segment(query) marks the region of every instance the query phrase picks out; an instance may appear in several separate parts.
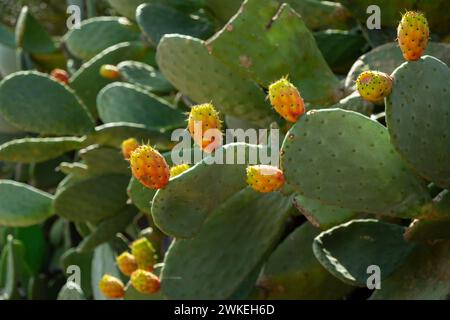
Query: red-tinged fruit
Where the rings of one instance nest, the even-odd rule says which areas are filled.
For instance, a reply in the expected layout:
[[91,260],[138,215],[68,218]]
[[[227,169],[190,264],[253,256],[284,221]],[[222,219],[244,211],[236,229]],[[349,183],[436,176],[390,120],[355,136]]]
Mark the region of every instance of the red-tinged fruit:
[[159,291],[160,287],[160,279],[155,275],[151,272],[139,269],[132,273],[131,278],[131,283],[134,288],[139,292],[143,294],[147,294],[151,295]]
[[136,150],[140,145],[137,140],[133,138],[129,138],[129,139],[124,140],[121,145],[122,155],[123,153],[124,158],[128,160],[130,157],[132,152]]
[[102,278],[99,283],[99,288],[102,293],[106,298],[113,299],[123,298],[125,294],[124,283],[123,285],[122,281],[117,278],[107,274],[105,274]]
[[210,153],[222,145],[222,135],[221,131],[222,125],[219,114],[211,103],[195,105],[191,109],[188,120],[188,129],[196,144],[200,146],[200,148],[206,152]]
[[134,256],[128,252],[124,252],[116,258],[116,262],[120,271],[124,274],[124,275],[129,276],[135,271],[138,269],[138,265],[136,260]]
[[100,75],[105,78],[107,79],[114,80],[118,79],[120,75],[119,69],[115,66],[114,65],[104,64],[106,65],[102,65],[100,69]]
[[387,74],[382,72],[376,71],[363,71],[358,77],[356,81],[356,87],[361,97],[366,100],[372,102],[380,102],[387,96],[391,93],[392,87],[393,82],[391,77]]
[[247,167],[246,173],[247,171],[247,184],[251,186],[255,191],[263,193],[267,193],[279,190],[284,184],[285,180],[283,172],[278,168],[274,166],[264,165],[254,165]]
[[69,75],[65,70],[61,69],[55,69],[51,72],[50,76],[57,81],[66,85],[70,84],[69,83]]
[[142,269],[148,271],[153,271],[153,267],[156,261],[155,256],[155,251],[150,241],[146,238],[141,238],[134,241],[131,245],[131,250],[132,254],[135,258],[139,269]]
[[298,90],[293,84],[289,82],[287,78],[283,78],[269,85],[269,97],[271,104],[278,113],[285,119],[290,122],[296,122],[300,116],[305,113],[305,108],[304,101],[300,94]]
[[162,189],[167,185],[170,175],[170,169],[164,157],[155,149],[148,145],[143,145],[133,151],[130,156],[130,163],[133,176],[142,184],[148,188],[153,189]]
[[177,176],[181,174],[190,168],[191,167],[187,164],[179,164],[181,165],[174,166],[170,168],[170,178],[176,177]]
[[412,11],[407,11],[402,17],[397,29],[397,36],[399,45],[405,59],[409,61],[414,61],[420,59],[427,46],[429,35],[429,26],[426,18],[423,13]]

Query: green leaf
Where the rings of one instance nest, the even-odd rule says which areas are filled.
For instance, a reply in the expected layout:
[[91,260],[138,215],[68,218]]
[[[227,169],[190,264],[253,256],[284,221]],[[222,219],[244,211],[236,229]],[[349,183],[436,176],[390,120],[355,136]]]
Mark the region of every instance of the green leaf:
[[129,176],[118,174],[107,174],[105,175],[95,176],[83,179],[74,179],[69,183],[58,187],[54,202],[54,211],[59,215],[71,221],[80,222],[97,222],[115,215],[120,210],[125,206],[127,200],[126,189],[129,180]]
[[101,292],[98,285],[102,277],[106,274],[120,278],[120,273],[116,265],[115,258],[116,257],[115,253],[109,244],[106,243],[96,248],[93,255],[92,264],[91,271],[92,269],[91,283],[93,294],[95,300],[104,300],[106,299]]
[[139,87],[124,83],[112,83],[104,88],[99,94],[97,100],[97,104],[98,112],[102,121],[106,123],[119,122],[125,122],[141,124],[149,128],[165,130],[181,127],[186,125],[186,116],[180,111],[174,109],[170,104],[154,95],[139,88]]
[[117,174],[130,175],[130,171],[129,164],[123,157],[120,151],[116,149],[107,147],[102,147],[97,145],[93,145],[82,150],[80,150],[79,154],[82,159],[87,166],[88,173],[92,175]]
[[202,39],[208,38],[214,31],[214,27],[212,23],[203,17],[193,16],[178,10],[176,8],[156,3],[151,3],[138,7],[136,14],[137,21],[144,34],[150,39],[152,43],[157,44],[165,34],[178,34],[187,35]]
[[23,227],[33,225],[42,222],[53,215],[52,204],[52,196],[49,194],[22,183],[6,180],[0,180],[0,224],[8,226],[12,226]]
[[414,244],[408,243],[403,239],[404,227],[371,219],[365,220],[354,220],[336,227],[322,233],[314,240],[313,247],[314,254],[322,265],[332,274],[344,282],[355,286],[366,287],[369,275],[368,267],[374,265],[378,266],[381,271],[381,280],[385,279],[403,263],[415,248]]
[[49,53],[53,53],[57,48],[51,37],[45,30],[43,27],[34,17],[27,6],[22,8],[22,9],[16,25],[16,34],[15,32],[17,46],[31,53],[44,54]]
[[75,283],[73,282],[69,282],[71,283],[67,283],[63,286],[58,294],[57,300],[86,300],[84,296],[83,292],[79,286]]
[[142,185],[139,181],[132,177],[129,184],[127,191],[130,198],[133,204],[141,211],[148,214],[151,214],[151,203],[156,193],[156,190],[150,189]]
[[50,135],[82,135],[94,129],[94,122],[83,105],[70,88],[52,79],[44,74],[36,72],[19,72],[6,77],[0,84],[0,113],[9,122],[15,126],[23,130],[35,133]]
[[143,88],[152,92],[162,93],[166,93],[175,90],[171,83],[157,70],[153,67],[147,64],[141,62],[135,61],[124,61],[119,64],[118,67],[122,80],[134,85],[143,87]]
[[65,153],[83,147],[83,139],[68,137],[66,138],[28,138],[13,140],[6,143],[0,146],[0,161],[28,163],[35,163],[42,162],[59,157]]
[[41,226],[36,225],[31,227],[23,228],[15,228],[15,238],[23,243],[25,252],[24,258],[30,270],[32,275],[38,275],[43,265],[44,261],[46,257],[47,249],[47,245],[43,230]]
[[81,23],[80,28],[73,28],[64,36],[63,40],[66,44],[69,51],[75,56],[83,60],[89,60],[102,51],[113,45],[124,42],[138,40],[139,36],[138,28],[125,18],[115,17],[97,17],[85,20]]

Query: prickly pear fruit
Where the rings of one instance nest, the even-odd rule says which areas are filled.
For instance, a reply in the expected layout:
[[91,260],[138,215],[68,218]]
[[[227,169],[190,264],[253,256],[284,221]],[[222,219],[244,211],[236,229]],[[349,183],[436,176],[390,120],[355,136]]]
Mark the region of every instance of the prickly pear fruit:
[[402,17],[397,29],[397,38],[402,52],[405,59],[409,61],[414,61],[419,59],[422,55],[427,46],[429,35],[429,28],[427,20],[423,14],[419,12],[407,11]]
[[285,119],[290,122],[296,122],[299,117],[305,113],[305,108],[303,99],[300,94],[297,88],[293,84],[289,82],[287,78],[283,78],[269,85],[269,98],[272,105],[277,112]]
[[159,290],[160,286],[160,281],[158,277],[152,273],[144,270],[139,269],[132,273],[131,278],[131,283],[134,288],[141,293],[146,294],[154,294]]
[[201,149],[209,153],[222,145],[222,133],[220,132],[222,125],[219,114],[211,103],[210,103],[193,106],[190,112],[188,120],[188,129],[195,142],[199,145]]
[[69,83],[69,75],[65,70],[61,69],[55,69],[51,72],[50,76],[54,79],[66,85],[70,84]]
[[119,69],[115,66],[114,65],[104,64],[106,65],[102,65],[100,69],[100,75],[105,78],[107,79],[114,80],[118,79],[120,75]]
[[358,91],[362,98],[368,101],[375,102],[379,102],[385,97],[390,94],[392,87],[392,78],[387,74],[382,72],[374,71],[363,71],[358,77],[356,82],[356,86]]
[[179,164],[181,165],[173,166],[170,170],[170,176],[171,178],[175,177],[179,175],[190,168],[191,167],[187,164]]
[[143,145],[133,151],[130,156],[130,163],[133,176],[143,185],[151,189],[161,189],[165,187],[169,181],[170,171],[168,164],[162,155],[155,149],[148,145]]
[[129,159],[132,152],[138,148],[140,146],[137,140],[133,138],[129,138],[129,139],[124,140],[121,145],[121,147],[122,153],[125,159]]
[[116,262],[120,271],[126,276],[130,276],[134,271],[138,269],[138,265],[134,256],[128,252],[124,252],[116,258]]
[[155,263],[155,251],[150,241],[146,238],[142,238],[135,240],[131,245],[131,249],[133,257],[134,256],[139,268],[148,271],[152,271]]
[[283,186],[285,180],[283,172],[278,168],[273,166],[265,165],[255,165],[247,167],[247,184],[251,186],[254,190],[262,193],[266,193],[275,191],[279,189]]
[[124,285],[121,280],[120,280],[115,277],[105,274],[102,278],[99,283],[99,288],[103,295],[108,298],[112,299],[123,298],[125,293]]

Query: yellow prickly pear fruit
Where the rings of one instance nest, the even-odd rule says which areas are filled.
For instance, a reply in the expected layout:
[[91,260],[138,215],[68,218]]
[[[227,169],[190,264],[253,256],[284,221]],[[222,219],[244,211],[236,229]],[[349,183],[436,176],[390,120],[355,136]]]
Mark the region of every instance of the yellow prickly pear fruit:
[[376,71],[363,71],[357,79],[356,84],[357,89],[362,98],[368,101],[373,102],[378,102],[388,95],[389,95],[392,89],[392,78],[387,74],[382,72]]
[[112,299],[123,298],[125,293],[124,285],[121,280],[117,278],[107,274],[105,274],[102,278],[99,283],[99,288],[103,295],[108,298]]
[[131,278],[131,283],[134,288],[141,293],[146,294],[153,294],[157,292],[160,287],[160,281],[158,277],[151,272],[139,269],[132,273]]
[[296,122],[299,117],[305,113],[305,108],[303,99],[300,94],[297,88],[293,84],[289,82],[287,78],[283,78],[269,85],[269,98],[272,105],[277,112],[285,119],[290,122]]
[[134,256],[128,252],[124,252],[116,258],[116,262],[120,271],[126,276],[130,276],[134,271],[138,269],[138,265]]
[[143,185],[151,189],[162,189],[167,185],[170,175],[170,169],[164,157],[155,149],[148,145],[143,145],[133,151],[130,156],[130,163],[133,176]]
[[222,145],[222,133],[220,132],[222,125],[219,114],[211,103],[195,105],[191,109],[188,120],[188,129],[196,144],[200,146],[200,148],[206,152],[210,153]]
[[247,184],[251,186],[255,191],[263,193],[273,192],[279,190],[283,186],[285,181],[283,172],[278,168],[273,166],[265,165],[254,165],[247,167],[246,173],[247,171]]
[[131,248],[132,254],[135,258],[139,269],[142,269],[148,271],[153,271],[153,266],[155,263],[155,251],[150,241],[146,238],[141,238],[136,240],[131,244]]
[[427,46],[429,35],[429,28],[427,20],[422,13],[413,11],[407,11],[402,17],[397,29],[397,39],[402,52],[405,59],[409,61],[414,61],[420,59]]

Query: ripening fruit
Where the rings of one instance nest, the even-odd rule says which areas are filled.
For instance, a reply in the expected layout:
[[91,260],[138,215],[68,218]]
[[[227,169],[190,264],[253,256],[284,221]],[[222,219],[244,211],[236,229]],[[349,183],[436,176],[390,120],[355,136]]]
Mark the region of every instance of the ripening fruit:
[[100,75],[105,78],[107,79],[114,80],[118,79],[120,75],[119,69],[116,66],[108,64],[104,64],[106,65],[102,65],[100,69]]
[[397,29],[397,38],[402,52],[405,59],[409,61],[414,61],[419,59],[422,55],[427,46],[429,35],[429,28],[427,20],[423,14],[419,12],[407,11],[402,17]]
[[266,193],[275,191],[280,189],[283,185],[285,180],[283,172],[278,168],[273,166],[265,165],[254,165],[252,166],[248,166],[246,170],[247,172],[247,184],[251,186],[254,190],[262,193]]
[[296,122],[299,117],[305,113],[305,108],[303,99],[300,94],[296,87],[285,78],[283,78],[269,85],[269,97],[271,104],[278,113],[285,119],[290,122]]
[[133,151],[130,156],[130,163],[133,176],[143,185],[151,189],[162,189],[167,185],[170,175],[170,169],[164,157],[155,149],[148,145],[143,145]]
[[54,79],[66,85],[70,84],[69,83],[69,75],[65,70],[59,69],[55,69],[51,72],[50,76]]
[[151,272],[139,269],[132,273],[131,278],[131,283],[134,288],[141,293],[146,294],[153,294],[157,292],[160,287],[160,281],[158,277]]
[[105,274],[102,278],[99,283],[99,288],[103,295],[108,298],[112,299],[123,298],[125,293],[124,285],[121,280],[120,280],[115,277]]
[[187,164],[179,164],[181,165],[174,166],[170,168],[170,176],[171,178],[175,177],[179,175],[190,168],[191,167]]
[[121,147],[122,153],[125,159],[129,159],[132,152],[138,148],[140,146],[136,139],[132,138],[130,138],[128,139],[123,141],[121,145]]
[[153,267],[155,263],[155,251],[150,241],[146,238],[141,238],[136,240],[131,244],[131,248],[132,254],[135,258],[139,269],[142,269],[148,271],[153,271]]
[[195,142],[199,145],[201,149],[209,153],[221,146],[222,142],[222,133],[220,132],[222,125],[219,114],[211,103],[204,104],[193,106],[191,109],[188,120],[188,129]]
[[134,256],[128,252],[124,252],[116,258],[116,262],[120,271],[126,276],[130,276],[134,271],[138,269],[138,265]]
[[374,71],[363,71],[358,77],[356,81],[356,87],[359,93],[362,98],[368,101],[375,102],[379,102],[384,98],[389,95],[392,89],[392,78],[387,74],[382,72]]

